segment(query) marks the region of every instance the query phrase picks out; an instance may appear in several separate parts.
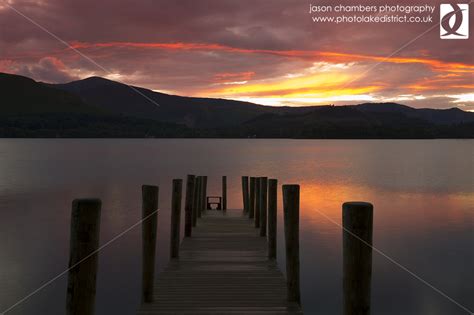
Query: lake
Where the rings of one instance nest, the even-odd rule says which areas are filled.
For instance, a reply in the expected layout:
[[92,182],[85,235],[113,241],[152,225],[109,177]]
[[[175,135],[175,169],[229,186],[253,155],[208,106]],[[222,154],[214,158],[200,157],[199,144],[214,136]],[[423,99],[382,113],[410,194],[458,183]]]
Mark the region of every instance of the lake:
[[[228,176],[228,208],[242,208],[241,175],[277,177],[279,184],[301,184],[301,222],[300,232],[302,304],[306,314],[341,314],[342,307],[342,230],[332,221],[341,222],[341,206],[344,201],[362,200],[374,203],[374,246],[467,309],[474,310],[474,160],[474,140],[365,140],[153,139],[140,140],[80,139],[0,139],[0,313],[8,308],[66,269],[68,261],[71,203],[74,198],[97,197],[102,199],[101,244],[106,242],[141,219],[141,184],[160,185],[157,263],[159,271],[168,262],[171,189],[172,179],[192,174],[208,176],[208,195],[220,194],[221,175]],[[141,282],[141,230],[138,226],[99,253],[96,314],[133,314],[139,305]],[[375,251],[373,257],[372,302],[373,314],[469,314],[464,309]],[[65,307],[67,274],[22,302],[6,314],[64,314]],[[283,271],[285,267],[281,193],[279,186],[278,241],[278,263]]]

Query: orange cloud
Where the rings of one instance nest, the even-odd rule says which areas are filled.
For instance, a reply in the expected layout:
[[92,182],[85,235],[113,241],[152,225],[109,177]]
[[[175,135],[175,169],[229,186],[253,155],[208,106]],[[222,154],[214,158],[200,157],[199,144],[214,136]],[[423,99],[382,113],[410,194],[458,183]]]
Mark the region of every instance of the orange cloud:
[[414,83],[402,86],[402,88],[406,88],[415,91],[413,92],[422,91],[426,91],[430,90],[434,91],[438,90],[442,90],[449,86],[449,88],[466,89],[474,89],[474,84],[470,83],[472,81],[472,77],[467,77],[464,75],[457,73],[449,73],[445,74],[439,74],[431,78],[425,78],[421,80]]
[[220,51],[229,53],[252,54],[260,54],[276,56],[280,57],[297,58],[312,60],[321,60],[344,63],[359,61],[368,61],[384,63],[409,64],[422,64],[436,70],[454,72],[469,72],[474,71],[474,65],[470,64],[460,63],[446,62],[434,59],[410,57],[389,57],[369,55],[334,52],[322,51],[294,50],[278,50],[256,49],[248,49],[229,46],[218,44],[194,43],[186,43],[182,42],[172,43],[155,43],[123,42],[91,43],[81,42],[72,42],[71,47],[78,49],[101,48],[132,48],[155,49],[172,50],[195,51]]
[[467,64],[461,63],[456,63],[444,62],[439,60],[423,58],[399,57],[384,57],[367,55],[355,54],[351,54],[331,52],[323,52],[322,54],[327,57],[333,60],[330,61],[374,61],[382,63],[387,62],[387,63],[406,64],[422,64],[428,66],[434,70],[438,70],[452,72],[467,72],[474,71],[474,65]]
[[346,87],[345,84],[350,83],[352,78],[351,74],[345,73],[317,73],[294,78],[277,78],[273,80],[266,80],[256,83],[250,83],[243,85],[233,86],[203,91],[202,94],[221,97],[282,97],[286,98],[293,97],[297,97],[301,98],[308,97],[319,97],[321,98],[342,95],[353,95],[370,93],[378,90],[382,87],[378,85],[360,86],[352,86]]
[[229,73],[218,73],[214,75],[214,80],[215,78],[216,83],[228,83],[238,81],[246,81],[250,80],[255,76],[255,72],[251,71],[247,71],[249,72]]
[[[434,84],[423,83],[425,82],[421,83],[417,83],[405,86],[403,87],[413,90],[414,92],[421,91],[438,91],[445,86]],[[463,89],[474,89],[474,84],[458,84],[460,85],[454,84],[452,84],[448,87],[452,88]]]

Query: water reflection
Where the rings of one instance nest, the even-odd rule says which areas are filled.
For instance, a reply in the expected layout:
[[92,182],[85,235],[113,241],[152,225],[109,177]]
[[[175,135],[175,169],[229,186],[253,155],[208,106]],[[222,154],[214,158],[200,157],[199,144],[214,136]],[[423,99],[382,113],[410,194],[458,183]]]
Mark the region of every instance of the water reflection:
[[[470,266],[474,265],[474,226],[473,215],[474,195],[458,194],[414,193],[409,192],[395,193],[364,186],[313,184],[309,181],[302,183],[302,207],[301,211],[302,247],[311,253],[302,253],[302,268],[304,274],[312,274],[311,278],[303,278],[305,311],[339,313],[342,300],[341,282],[342,244],[342,233],[340,229],[318,212],[322,212],[336,222],[342,222],[341,203],[347,200],[370,200],[375,205],[374,218],[374,245],[412,271],[466,306],[472,308],[472,301],[468,296],[474,292],[474,274]],[[461,314],[465,312],[381,256],[374,253],[373,300],[373,309],[375,314],[406,314]],[[320,293],[325,305],[331,300],[332,308],[326,307],[313,302]]]
[[[143,183],[160,185],[160,205],[157,268],[162,268],[168,260],[169,212],[172,178],[185,178],[187,173],[209,176],[209,195],[220,194],[220,175],[228,175],[228,206],[242,208],[240,175],[263,175],[280,179],[279,183],[301,183],[301,235],[302,301],[307,314],[337,314],[341,312],[342,292],[342,231],[316,211],[320,211],[340,223],[342,202],[349,200],[366,200],[374,203],[374,245],[469,308],[474,308],[471,297],[474,292],[474,206],[474,180],[473,141],[331,141],[285,140],[0,140],[0,309],[9,306],[67,267],[71,199],[92,196],[103,200],[101,239],[104,243],[140,219],[140,188]],[[133,314],[139,302],[140,274],[140,229],[132,231],[102,252],[99,261],[97,314]],[[374,254],[373,314],[465,314],[462,310],[379,255]],[[14,310],[11,314],[64,314],[66,280],[61,279]],[[279,193],[279,210],[278,261],[284,271],[281,198]]]

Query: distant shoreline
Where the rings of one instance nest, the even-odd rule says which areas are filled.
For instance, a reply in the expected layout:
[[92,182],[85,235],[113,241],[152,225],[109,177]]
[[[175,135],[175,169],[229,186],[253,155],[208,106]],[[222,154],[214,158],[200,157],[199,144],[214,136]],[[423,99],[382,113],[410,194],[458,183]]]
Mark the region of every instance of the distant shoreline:
[[44,84],[25,77],[0,73],[0,87],[3,93],[0,109],[0,137],[11,138],[204,138],[245,139],[250,138],[273,139],[451,139],[474,138],[474,113],[455,108],[443,109],[415,108],[395,103],[366,103],[355,105],[296,107],[271,107],[229,100],[183,97],[164,94],[137,87],[141,92],[152,99],[152,103],[120,83],[96,77],[60,85]]

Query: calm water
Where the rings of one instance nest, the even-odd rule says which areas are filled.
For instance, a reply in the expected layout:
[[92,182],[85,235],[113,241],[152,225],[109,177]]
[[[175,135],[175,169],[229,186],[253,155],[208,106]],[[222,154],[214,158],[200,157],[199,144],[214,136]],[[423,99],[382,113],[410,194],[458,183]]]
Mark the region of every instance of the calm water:
[[[306,314],[340,314],[342,297],[342,231],[318,212],[323,213],[337,222],[341,222],[341,203],[350,200],[365,200],[374,203],[374,246],[470,310],[474,308],[474,141],[438,140],[424,141],[330,141],[296,140],[16,140],[2,139],[0,143],[0,313],[64,270],[68,261],[70,208],[73,198],[98,197],[103,201],[101,239],[102,244],[140,219],[140,185],[147,183],[160,185],[160,202],[158,256],[158,269],[168,262],[169,214],[171,179],[184,178],[187,173],[209,175],[209,194],[218,194],[220,190],[220,175],[228,175],[229,207],[241,208],[240,175],[263,175],[280,179],[278,183],[298,183],[302,185],[301,234],[302,302]],[[141,247],[139,228],[132,231],[101,252],[99,260],[97,314],[133,314],[139,304]],[[383,257],[374,253],[372,306],[374,314],[469,314]],[[9,314],[64,314],[67,277],[62,277],[14,308]],[[279,263],[284,271],[281,199],[279,194]]]

